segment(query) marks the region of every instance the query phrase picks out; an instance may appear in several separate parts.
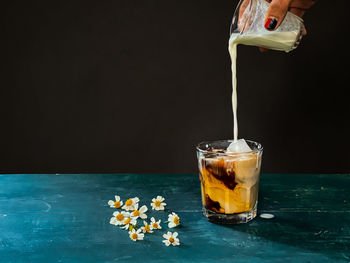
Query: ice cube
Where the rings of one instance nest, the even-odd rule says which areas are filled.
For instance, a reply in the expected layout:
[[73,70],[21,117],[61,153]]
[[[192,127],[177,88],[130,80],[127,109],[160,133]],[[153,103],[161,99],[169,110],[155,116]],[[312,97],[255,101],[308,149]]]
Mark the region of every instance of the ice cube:
[[227,152],[236,153],[241,153],[248,152],[252,151],[250,147],[248,145],[244,139],[239,139],[239,140],[232,142],[227,149]]

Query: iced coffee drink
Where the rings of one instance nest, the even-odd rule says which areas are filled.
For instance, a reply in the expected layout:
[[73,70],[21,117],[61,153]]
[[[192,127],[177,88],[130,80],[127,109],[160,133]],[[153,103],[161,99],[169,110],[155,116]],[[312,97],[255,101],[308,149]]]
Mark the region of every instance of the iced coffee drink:
[[250,141],[244,141],[248,147],[239,151],[231,151],[229,147],[233,141],[228,141],[204,142],[197,146],[197,151],[203,206],[203,212],[211,222],[231,224],[248,222],[256,216],[258,195],[260,166],[261,166],[262,146],[258,143]]
[[232,24],[230,29],[229,50],[231,59],[232,81],[233,139],[229,140],[210,142],[203,142],[197,146],[197,153],[201,185],[203,205],[203,211],[210,221],[221,223],[244,223],[250,221],[256,216],[257,208],[259,177],[262,153],[262,146],[258,143],[251,141],[247,141],[238,137],[237,98],[237,80],[236,75],[237,45],[241,44],[248,45],[265,47],[274,50],[289,52],[294,49],[299,45],[304,29],[303,20],[290,12],[287,13],[283,21],[276,30],[270,31],[264,28],[266,10],[268,10],[270,1],[260,0],[240,0],[233,17]]

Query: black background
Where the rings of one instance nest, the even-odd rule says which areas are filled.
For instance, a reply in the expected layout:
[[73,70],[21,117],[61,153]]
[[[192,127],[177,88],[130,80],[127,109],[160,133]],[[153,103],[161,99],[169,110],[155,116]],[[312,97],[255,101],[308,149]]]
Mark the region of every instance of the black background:
[[[232,137],[231,83],[230,61],[227,49],[229,26],[237,1],[227,0],[216,1],[210,0],[83,1],[79,2],[45,1],[9,1],[2,8],[2,64],[0,116],[0,173],[120,172],[171,173],[196,172],[195,145],[202,140],[228,139]],[[238,73],[239,133],[241,137],[258,141],[264,145],[263,172],[341,173],[350,171],[349,111],[348,81],[349,77],[348,64],[349,1],[323,1],[316,3],[304,17],[308,33],[297,50],[287,53],[272,51],[263,54],[254,47],[239,46],[238,51]]]

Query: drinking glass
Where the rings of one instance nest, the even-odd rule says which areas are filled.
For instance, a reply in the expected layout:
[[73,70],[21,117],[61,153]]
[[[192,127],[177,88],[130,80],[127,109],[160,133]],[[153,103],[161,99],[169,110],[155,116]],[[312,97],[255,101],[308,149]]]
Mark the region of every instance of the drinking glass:
[[221,141],[203,142],[197,146],[197,153],[203,208],[203,212],[210,222],[225,224],[231,224],[246,223],[256,217],[257,213],[257,209],[259,182],[259,178],[263,148],[261,144],[253,141],[246,141],[252,151],[241,153],[232,153],[225,151],[233,140],[219,140]]

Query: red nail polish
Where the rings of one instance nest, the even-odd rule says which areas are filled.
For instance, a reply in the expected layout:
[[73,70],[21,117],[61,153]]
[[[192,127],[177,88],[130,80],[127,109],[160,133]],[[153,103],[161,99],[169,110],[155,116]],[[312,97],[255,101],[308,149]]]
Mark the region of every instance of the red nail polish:
[[273,18],[268,18],[265,23],[264,27],[268,30],[274,30],[277,24],[277,19]]
[[267,29],[272,19],[273,18],[268,18],[265,23],[264,27]]

